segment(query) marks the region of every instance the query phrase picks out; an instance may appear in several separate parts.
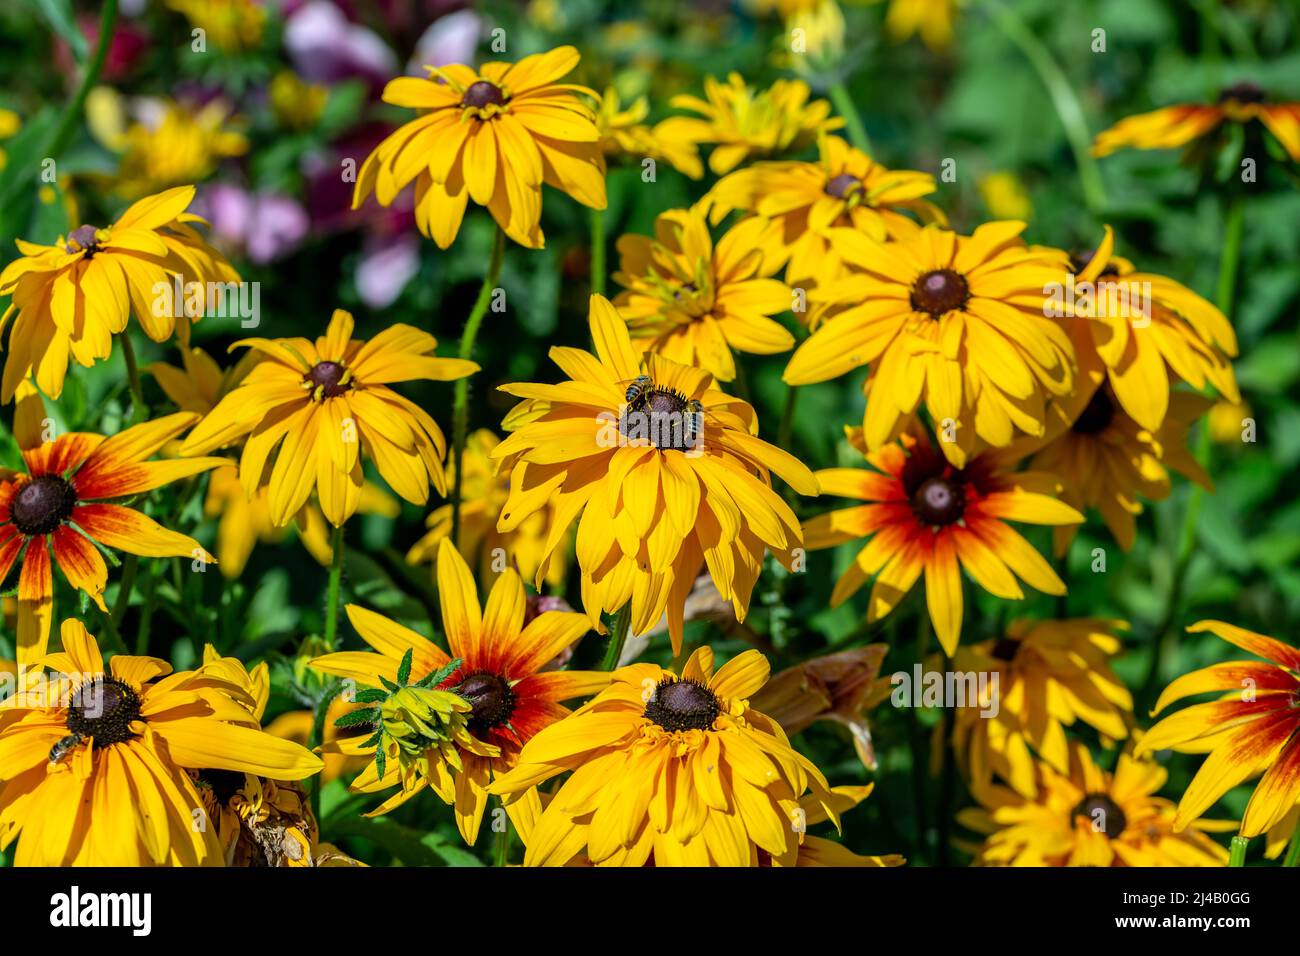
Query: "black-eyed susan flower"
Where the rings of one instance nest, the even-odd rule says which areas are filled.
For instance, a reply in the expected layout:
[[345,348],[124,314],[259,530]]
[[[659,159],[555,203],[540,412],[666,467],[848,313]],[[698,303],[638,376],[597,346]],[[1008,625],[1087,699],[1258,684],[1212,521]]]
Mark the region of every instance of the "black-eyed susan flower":
[[924,197],[936,191],[934,178],[929,174],[908,170],[889,170],[838,136],[820,137],[818,162],[790,161],[759,162],[725,176],[712,189],[704,201],[715,224],[736,209],[762,217],[779,227],[763,235],[773,241],[764,254],[778,263],[788,261],[785,277],[790,285],[805,288],[838,276],[843,267],[835,244],[829,241],[825,230],[835,227],[853,228],[878,242],[914,233],[914,220],[947,224],[943,213]]
[[304,748],[262,732],[249,712],[246,690],[209,672],[173,672],[168,662],[150,657],[113,656],[106,668],[97,643],[79,622],[69,619],[61,625],[62,650],[39,661],[52,673],[40,686],[19,690],[0,710],[0,849],[18,840],[14,861],[19,866],[59,866],[222,865],[224,858],[214,825],[195,825],[203,803],[189,772],[196,769],[223,770],[282,780],[299,780],[318,772],[322,761]]
[[[229,580],[240,577],[256,544],[276,544],[284,539],[289,529],[272,522],[268,485],[262,485],[248,498],[236,467],[230,463],[210,472],[203,508],[205,518],[217,521],[216,551],[219,571]],[[182,349],[182,368],[159,362],[147,367],[165,393],[182,410],[206,416],[261,358],[262,353],[249,350],[235,366],[223,371],[202,348]],[[312,499],[298,512],[296,526],[300,541],[317,561],[329,566],[333,550],[327,524],[318,504]],[[361,488],[356,511],[396,518],[400,510],[397,501],[367,480]]]
[[1065,254],[1027,247],[1019,237],[1023,222],[994,222],[980,226],[969,238],[931,225],[895,242],[879,243],[851,229],[829,229],[829,238],[851,271],[809,295],[842,310],[821,324],[795,352],[783,376],[788,385],[803,385],[829,380],[870,363],[863,428],[868,447],[876,451],[897,434],[910,415],[923,403],[943,437],[942,452],[960,467],[981,441],[994,448],[1007,446],[1018,434],[1041,435],[1045,429],[1045,404],[1049,397],[1068,393],[1073,386],[1074,349],[1060,320],[1046,316],[1044,287],[1066,280]]
[[[491,454],[501,440],[489,429],[480,429],[468,437],[463,458],[464,471],[459,549],[477,569],[480,582],[491,582],[505,567],[513,567],[526,580],[532,580],[542,566],[556,514],[553,507],[542,507],[509,532],[498,532],[497,521],[509,496],[509,475],[497,474]],[[425,520],[427,531],[407,552],[406,561],[419,564],[435,560],[442,540],[449,538],[452,526],[452,507],[444,504],[431,512]],[[569,534],[565,534],[557,546],[557,552],[545,569],[544,583],[554,588],[562,587],[568,566]],[[454,476],[454,465],[449,461],[446,468]]]
[[512,434],[491,452],[511,479],[511,493],[497,526],[506,533],[553,499],[556,517],[546,548],[548,558],[566,527],[577,521],[576,553],[582,574],[582,604],[596,626],[602,611],[617,612],[631,601],[631,631],[638,636],[657,624],[666,612],[674,649],[682,645],[684,604],[698,574],[706,566],[722,599],[731,602],[737,619],[742,621],[767,548],[790,567],[792,550],[802,544],[796,517],[770,484],[770,469],[802,494],[815,494],[818,488],[810,470],[790,454],[757,438],[757,416],[748,404],[717,390],[709,373],[634,348],[625,322],[607,299],[591,297],[590,326],[596,355],[568,347],[552,347],[550,356],[570,378],[557,385],[519,383],[500,387],[523,400],[505,422]]
[[[186,211],[194,196],[194,186],[183,186],[139,200],[107,228],[82,225],[50,246],[18,241],[21,256],[0,272],[0,295],[12,295],[12,302],[0,320],[0,334],[12,319],[0,398],[10,402],[20,382],[31,376],[44,394],[58,399],[70,360],[87,367],[110,356],[113,336],[125,330],[131,313],[153,341],[163,342],[178,332],[187,338],[189,320],[199,318],[226,283],[239,282],[239,276],[191,225],[204,221]],[[179,280],[186,299],[177,303],[171,291]],[[189,312],[189,302],[202,306],[195,315]]]
[[807,790],[838,826],[838,813],[823,775],[807,758],[792,749],[778,723],[749,706],[748,699],[766,683],[770,667],[760,651],[746,650],[714,673],[712,649],[702,646],[693,653],[679,675],[650,663],[633,664],[613,672],[611,685],[571,716],[538,733],[525,747],[514,770],[496,780],[490,791],[506,796],[522,793],[566,771],[572,771],[529,832],[525,866],[563,866],[582,853],[596,865],[641,866],[653,855],[656,866],[758,866],[762,855],[776,865],[795,865],[803,839],[807,812],[799,803]]
[[429,78],[401,77],[388,82],[383,95],[384,102],[421,111],[421,115],[386,138],[363,163],[354,189],[354,209],[373,192],[381,205],[390,205],[399,192],[414,180],[416,221],[420,231],[445,249],[455,240],[469,199],[487,208],[502,230],[519,244],[535,249],[544,245],[540,223],[543,182],[566,193],[584,205],[600,210],[606,207],[605,165],[594,113],[577,95],[597,96],[588,88],[556,82],[578,66],[579,51],[566,45],[513,63],[488,62],[479,70],[459,64],[428,68]]
[[608,87],[601,96],[596,112],[596,124],[600,134],[600,148],[609,160],[621,158],[638,163],[648,159],[667,162],[685,175],[693,179],[700,179],[704,173],[696,143],[662,135],[661,124],[655,127],[644,122],[649,112],[649,105],[644,95],[624,108],[616,88]]
[[[444,630],[452,658],[426,638],[376,613],[350,604],[346,608],[350,621],[375,652],[337,652],[314,659],[312,667],[377,688],[383,678],[401,684],[399,667],[406,666],[413,675],[435,674],[425,690],[459,701],[457,730],[433,753],[426,747],[416,752],[420,772],[405,775],[400,764],[383,767],[373,763],[354,783],[353,788],[369,793],[402,783],[402,790],[372,813],[384,813],[405,802],[427,786],[454,809],[460,832],[469,845],[476,841],[491,781],[514,765],[521,748],[537,733],[570,713],[560,702],[589,695],[608,684],[608,673],[541,669],[590,629],[583,614],[560,611],[541,612],[525,625],[526,602],[522,579],[511,569],[498,575],[484,608],[480,604],[474,579],[455,547],[445,537],[438,546],[437,577]],[[325,750],[355,756],[374,744],[356,739],[336,741]],[[425,733],[412,736],[417,746]],[[352,725],[364,718],[350,717]]]
[[1161,427],[1171,399],[1171,387],[1181,379],[1199,391],[1211,386],[1230,401],[1241,401],[1230,361],[1237,353],[1237,341],[1231,324],[1219,309],[1183,285],[1158,274],[1138,272],[1129,260],[1114,255],[1114,234],[1108,226],[1097,250],[1073,256],[1072,266],[1074,295],[1063,294],[1056,313],[1067,316],[1080,370],[1090,370],[1099,363],[1104,368],[1115,398],[1131,418],[1152,433]]
[[1271,103],[1265,91],[1253,83],[1242,82],[1224,87],[1214,104],[1179,104],[1128,117],[1096,136],[1092,149],[1095,156],[1106,156],[1122,148],[1155,149],[1177,148],[1201,139],[1217,130],[1226,122],[1241,124],[1260,122],[1285,150],[1293,161],[1300,162],[1300,103]]
[[49,441],[24,427],[17,434],[27,473],[0,475],[0,583],[20,561],[18,659],[29,662],[44,653],[52,618],[54,587],[52,569],[57,566],[71,586],[84,592],[104,611],[103,593],[107,583],[107,568],[102,550],[111,549],[148,557],[190,556],[210,563],[215,560],[191,537],[168,529],[134,508],[115,503],[224,464],[221,458],[197,458],[186,461],[146,461],[163,445],[198,420],[194,414],[180,413],[128,428],[110,437],[87,433],[69,433]]
[[1208,755],[1179,802],[1175,826],[1181,830],[1196,821],[1224,794],[1243,782],[1260,777],[1247,805],[1240,827],[1241,836],[1254,837],[1279,824],[1300,802],[1300,739],[1295,733],[1300,724],[1300,677],[1300,651],[1275,639],[1221,621],[1205,620],[1188,627],[1189,633],[1210,633],[1265,660],[1221,662],[1185,675],[1170,683],[1158,700],[1152,714],[1158,714],[1174,702],[1192,696],[1211,693],[1218,695],[1212,702],[1196,704],[1162,718],[1140,741],[1138,753],[1167,750]]
[[153,103],[147,115],[129,123],[118,137],[107,135],[105,146],[120,153],[118,172],[114,178],[114,191],[127,200],[186,183],[201,182],[209,178],[224,159],[246,155],[249,149],[248,138],[237,128],[242,124],[228,103],[215,99],[200,106],[193,103],[165,100]]
[[789,310],[793,304],[792,292],[783,282],[770,277],[778,265],[764,257],[761,235],[766,225],[757,219],[740,222],[714,243],[702,208],[668,210],[657,218],[654,238],[627,233],[619,239],[620,266],[613,279],[626,289],[613,301],[629,327],[634,347],[659,354],[680,364],[701,367],[720,381],[730,382],[737,376],[733,351],[772,355],[792,349],[795,340],[789,331],[771,317]]
[[268,487],[272,524],[283,527],[304,507],[314,488],[325,517],[338,528],[359,508],[364,484],[361,456],[369,457],[390,487],[410,503],[425,504],[431,484],[442,495],[446,488],[443,466],[447,443],[432,416],[388,386],[393,383],[422,379],[447,382],[476,372],[479,366],[467,360],[436,357],[434,337],[406,324],[394,324],[367,342],[352,338],[353,320],[349,312],[335,310],[325,335],[314,340],[250,338],[237,343],[262,353],[263,358],[205,417],[186,439],[180,453],[197,456],[244,438],[238,474],[247,497],[252,498],[260,486]]
[[992,454],[979,454],[963,468],[956,468],[941,455],[924,435],[908,435],[876,452],[868,451],[859,430],[847,429],[850,443],[862,453],[873,469],[829,468],[815,473],[823,493],[867,502],[811,519],[803,524],[805,546],[811,549],[831,547],[847,541],[871,538],[836,583],[830,602],[836,607],[875,577],[868,608],[869,623],[890,613],[923,574],[925,579],[927,607],[941,645],[950,656],[957,648],[963,618],[962,569],[981,587],[1004,600],[1024,599],[1017,577],[1041,592],[1063,595],[1066,587],[1049,563],[1008,522],[1053,525],[1082,522],[1084,516],[1058,499],[1060,484],[1056,477],[1037,472],[1009,473]]
[[1223,825],[1209,824],[1181,832],[1175,829],[1173,802],[1155,795],[1166,782],[1167,772],[1152,762],[1122,753],[1113,775],[1098,767],[1082,743],[1071,743],[1069,772],[1061,773],[1044,763],[1039,763],[1036,793],[1027,797],[1007,788],[995,787],[978,796],[982,806],[961,811],[957,816],[962,825],[987,837],[975,852],[977,866],[1098,867],[1224,866],[1228,860],[1227,852],[1202,830],[1222,831]]
[[811,88],[801,80],[777,80],[768,90],[756,91],[748,85],[740,74],[732,72],[725,83],[708,76],[704,82],[705,99],[685,94],[674,96],[671,106],[699,114],[699,118],[679,116],[670,117],[658,125],[657,132],[669,141],[699,144],[715,144],[709,158],[709,167],[715,175],[725,175],[750,157],[769,157],[787,150],[797,150],[815,141],[820,134],[841,128],[845,120],[831,115],[831,104],[824,100],[810,100]]
[[889,0],[885,21],[886,30],[894,42],[902,42],[917,35],[931,51],[942,52],[951,45],[960,0]]
[[[1172,486],[1171,471],[1181,474],[1208,490],[1213,490],[1210,478],[1187,448],[1187,434],[1193,423],[1210,405],[1209,400],[1193,393],[1175,392],[1168,397],[1168,409],[1158,430],[1151,432],[1138,423],[1122,408],[1108,380],[1094,388],[1085,384],[1090,378],[1080,375],[1076,392],[1053,403],[1046,434],[1025,446],[1037,448],[1028,467],[1056,475],[1061,481],[1060,499],[1082,512],[1095,508],[1122,549],[1128,551],[1136,538],[1136,518],[1144,511],[1143,500],[1158,501],[1168,497]],[[1064,555],[1077,531],[1077,526],[1058,526],[1053,532],[1055,554]]]
[[997,684],[989,683],[989,697],[954,710],[953,741],[955,754],[973,793],[983,793],[997,776],[1024,797],[1034,797],[1037,788],[1036,757],[1064,775],[1070,770],[1066,729],[1081,721],[1113,741],[1126,738],[1132,721],[1133,697],[1109,664],[1123,647],[1114,632],[1126,626],[1122,622],[1087,619],[1012,622],[1001,637],[958,649],[953,661],[953,670],[997,675]]

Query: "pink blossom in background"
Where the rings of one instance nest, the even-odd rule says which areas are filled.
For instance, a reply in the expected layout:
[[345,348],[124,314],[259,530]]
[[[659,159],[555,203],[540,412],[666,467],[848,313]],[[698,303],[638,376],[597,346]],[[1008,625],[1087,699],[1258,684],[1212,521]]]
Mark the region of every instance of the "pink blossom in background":
[[409,74],[424,75],[424,65],[441,66],[452,63],[472,63],[482,33],[483,23],[479,15],[471,10],[461,10],[438,18],[425,31],[417,42],[414,54],[406,69]]
[[371,309],[383,309],[394,302],[419,269],[419,238],[412,231],[400,234],[368,237],[363,247],[360,261],[356,273],[356,283],[359,296]]
[[215,184],[203,189],[197,204],[200,212],[210,222],[214,239],[226,248],[243,251],[251,262],[259,265],[276,261],[296,249],[306,235],[310,224],[306,211],[297,201],[286,195],[265,192],[251,193],[239,187],[226,184]]
[[311,82],[330,83],[352,77],[364,77],[380,85],[397,70],[397,59],[381,38],[368,28],[350,22],[338,7],[323,0],[314,0],[299,7],[288,16],[284,31],[284,43],[297,72]]

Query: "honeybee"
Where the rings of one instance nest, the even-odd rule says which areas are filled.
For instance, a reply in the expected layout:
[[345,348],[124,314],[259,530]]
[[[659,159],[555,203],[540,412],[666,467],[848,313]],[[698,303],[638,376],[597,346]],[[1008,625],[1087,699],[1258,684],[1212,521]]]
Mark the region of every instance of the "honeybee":
[[71,733],[58,741],[51,749],[49,755],[49,762],[52,764],[58,764],[68,753],[82,742],[83,737],[76,733]]
[[632,381],[627,390],[625,396],[625,402],[631,404],[643,396],[652,384],[652,379],[646,375],[640,375]]

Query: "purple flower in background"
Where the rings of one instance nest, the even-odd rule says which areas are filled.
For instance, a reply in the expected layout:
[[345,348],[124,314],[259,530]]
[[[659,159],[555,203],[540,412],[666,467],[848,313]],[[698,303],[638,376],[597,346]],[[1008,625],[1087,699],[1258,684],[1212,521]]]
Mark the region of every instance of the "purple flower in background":
[[482,30],[483,23],[479,15],[471,10],[461,10],[438,18],[425,31],[417,42],[414,54],[408,66],[407,73],[424,75],[424,65],[441,66],[454,63],[467,63],[472,62]]
[[288,16],[284,32],[284,43],[297,72],[310,82],[331,83],[351,77],[364,77],[380,85],[397,70],[397,59],[379,36],[367,28],[351,23],[334,3],[314,0],[299,7]]
[[308,231],[309,217],[301,205],[291,197],[267,192],[251,193],[239,187],[225,184],[215,184],[204,189],[197,204],[201,214],[210,221],[215,241],[228,248],[243,250],[251,262],[261,265],[282,258],[298,246]]
[[356,283],[359,296],[371,309],[383,309],[393,302],[419,270],[419,238],[410,232],[399,234],[369,237],[364,245],[356,273]]

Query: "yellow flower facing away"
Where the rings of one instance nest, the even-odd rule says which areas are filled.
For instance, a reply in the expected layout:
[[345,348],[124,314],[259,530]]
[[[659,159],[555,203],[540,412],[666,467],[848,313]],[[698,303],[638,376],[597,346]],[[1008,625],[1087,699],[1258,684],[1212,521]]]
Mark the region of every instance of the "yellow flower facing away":
[[900,441],[874,453],[867,448],[859,431],[847,430],[850,442],[873,468],[826,468],[815,473],[823,494],[866,502],[807,520],[803,525],[804,544],[810,551],[869,538],[837,582],[831,596],[831,607],[840,605],[874,577],[868,608],[868,624],[889,615],[924,574],[928,612],[943,650],[952,656],[961,636],[964,607],[961,570],[986,591],[1007,601],[1025,598],[1017,578],[1046,594],[1063,595],[1067,588],[1050,564],[1008,522],[1054,525],[1080,523],[1084,516],[1060,500],[1060,480],[1040,472],[1010,473],[993,454],[981,454],[959,469],[946,460],[921,432],[905,434]]
[[[21,128],[22,124],[20,115],[10,109],[0,108],[0,140],[6,140],[14,136]],[[7,166],[8,153],[4,148],[0,146],[0,172]]]
[[578,96],[599,97],[586,87],[557,83],[579,64],[578,50],[567,45],[514,63],[490,62],[478,70],[459,64],[428,68],[429,78],[401,77],[388,82],[382,98],[388,103],[421,111],[419,116],[386,138],[364,162],[356,182],[352,207],[358,208],[372,191],[381,205],[388,206],[409,183],[415,182],[415,214],[418,229],[444,250],[455,240],[469,199],[487,208],[501,229],[518,244],[539,249],[545,240],[540,226],[543,182],[598,210],[606,207],[605,166],[595,114]]
[[1027,247],[1019,237],[1026,224],[1010,221],[983,224],[967,237],[930,225],[908,238],[881,244],[851,229],[829,229],[829,237],[851,269],[849,273],[810,293],[810,298],[846,308],[823,322],[794,353],[783,375],[788,385],[805,385],[830,380],[870,363],[863,428],[868,448],[876,451],[896,436],[917,408],[924,404],[940,435],[942,452],[960,468],[981,442],[994,449],[1008,446],[1017,435],[1043,435],[1048,398],[1069,393],[1074,384],[1074,350],[1061,321],[1047,315],[1045,286],[1066,281],[1065,254]]
[[698,113],[700,117],[673,116],[659,124],[656,131],[673,141],[715,145],[709,157],[709,168],[716,175],[723,176],[751,157],[766,157],[789,150],[797,150],[813,142],[822,134],[845,126],[842,118],[832,116],[829,102],[819,99],[810,101],[811,89],[803,80],[777,80],[766,90],[755,92],[739,73],[732,72],[725,83],[708,76],[704,82],[705,99],[683,93],[672,98],[672,107]]
[[1300,102],[1271,102],[1267,92],[1252,82],[1240,82],[1223,88],[1214,104],[1179,104],[1127,117],[1096,136],[1092,148],[1093,156],[1106,156],[1122,148],[1167,149],[1182,147],[1208,136],[1227,122],[1243,124],[1259,121],[1278,142],[1293,161],[1300,162]]
[[1222,400],[1214,403],[1207,414],[1206,422],[1214,442],[1224,445],[1232,445],[1252,441],[1255,433],[1255,424],[1251,407],[1246,401],[1237,402]]
[[973,849],[975,866],[1084,867],[1202,867],[1225,866],[1228,852],[1204,832],[1222,832],[1233,824],[1206,822],[1189,830],[1175,830],[1173,803],[1155,795],[1166,784],[1167,772],[1152,762],[1121,753],[1113,775],[1098,767],[1082,743],[1071,742],[1069,772],[1060,772],[1045,763],[1039,763],[1036,793],[1028,797],[998,786],[979,796],[981,806],[959,811],[958,821],[972,831],[986,835],[983,845]]
[[[0,272],[0,295],[13,297],[0,320],[0,334],[12,321],[0,395],[0,401],[11,401],[20,382],[30,377],[49,398],[60,397],[70,361],[88,367],[111,356],[114,335],[125,332],[131,314],[150,338],[161,343],[177,333],[187,340],[190,321],[199,319],[240,277],[193,226],[205,221],[187,211],[195,192],[193,186],[182,186],[137,201],[112,224],[101,228],[85,223],[49,246],[17,240],[20,256]],[[182,296],[173,292],[179,282]]]
[[[543,669],[590,629],[585,615],[560,610],[546,611],[529,618],[523,580],[511,569],[498,575],[484,606],[468,567],[446,537],[439,544],[437,581],[448,654],[424,637],[380,615],[354,605],[347,606],[348,617],[373,652],[335,652],[312,660],[311,667],[374,688],[373,699],[357,695],[358,702],[378,704],[378,711],[346,718],[344,723],[384,727],[377,739],[336,739],[324,751],[352,756],[375,752],[376,758],[353,784],[355,791],[374,792],[401,784],[401,790],[370,814],[386,814],[428,786],[453,808],[460,831],[467,844],[474,845],[487,804],[487,789],[492,780],[514,766],[521,749],[533,736],[570,713],[560,702],[587,696],[608,685],[609,673]],[[431,729],[425,710],[442,706],[448,730]],[[399,745],[388,753],[398,758],[392,764],[378,755],[393,741]],[[422,677],[421,686],[406,685],[413,676]],[[394,732],[399,715],[403,725]]]
[[207,669],[173,673],[171,665],[157,658],[115,655],[106,666],[97,643],[80,622],[70,619],[61,625],[62,650],[39,661],[50,672],[46,681],[13,694],[0,710],[0,850],[18,841],[13,860],[17,866],[61,866],[222,865],[226,860],[215,825],[195,826],[195,811],[204,806],[191,775],[218,771],[251,774],[273,780],[298,781],[320,771],[321,760],[302,747],[263,732],[252,712],[256,705],[246,687]]
[[205,40],[210,40],[220,49],[227,52],[235,52],[256,47],[261,41],[267,15],[266,5],[255,0],[165,0],[166,5],[173,10],[184,15],[193,27],[205,31]]
[[773,270],[763,251],[761,234],[767,227],[761,219],[741,221],[714,243],[703,210],[698,206],[664,212],[656,219],[655,238],[626,233],[617,243],[621,263],[613,278],[626,289],[613,300],[630,331],[634,347],[663,356],[680,364],[700,367],[722,382],[731,382],[737,375],[733,351],[775,355],[792,349],[795,343],[793,335],[772,317],[793,308],[793,292],[781,281],[770,277]]
[[[480,582],[491,582],[508,567],[512,567],[526,580],[533,580],[543,566],[547,544],[557,517],[555,508],[549,504],[534,512],[508,533],[497,530],[497,520],[509,496],[509,474],[497,474],[491,455],[501,440],[487,428],[468,435],[463,460],[465,475],[463,483],[459,551],[476,567]],[[446,503],[433,511],[425,518],[426,532],[408,551],[405,559],[413,565],[436,561],[440,542],[450,536],[452,524],[452,506]],[[544,583],[554,589],[562,588],[569,563],[568,556],[572,535],[567,530],[562,536],[550,561],[546,563]],[[454,484],[454,464],[449,461],[445,466]]]
[[[257,543],[276,544],[284,539],[289,529],[272,522],[269,486],[261,485],[250,498],[245,492],[237,467],[231,464],[211,471],[203,508],[205,518],[218,520],[216,551],[219,571],[228,579],[240,578]],[[182,349],[182,368],[158,361],[147,367],[166,395],[182,410],[205,415],[261,361],[262,352],[246,351],[240,361],[224,372],[202,348]],[[333,556],[327,522],[316,501],[310,501],[298,512],[296,526],[300,541],[318,562],[328,566]],[[367,480],[361,489],[356,511],[395,519],[401,511],[397,501]]]
[[1123,622],[1081,618],[1077,619],[1012,622],[1001,637],[958,649],[951,668],[955,672],[993,675],[984,686],[988,690],[954,710],[953,747],[963,773],[975,795],[987,792],[996,776],[1025,798],[1033,798],[1037,792],[1036,759],[1063,775],[1071,772],[1067,730],[1082,722],[1113,742],[1127,737],[1133,722],[1133,696],[1112,669],[1109,662],[1123,650],[1115,631],[1128,628]]
[[[656,866],[718,866],[797,865],[809,815],[800,801],[806,794],[838,828],[841,808],[818,768],[792,748],[780,726],[747,702],[769,679],[768,662],[758,650],[745,651],[714,672],[712,649],[703,646],[691,654],[680,675],[650,663],[633,664],[613,672],[611,685],[572,715],[535,735],[525,746],[515,769],[497,779],[489,790],[509,800],[566,771],[572,771],[534,823],[526,828],[525,866],[564,866],[582,855],[595,865],[642,866],[653,857]],[[877,865],[897,865],[901,858],[881,858]]]
[[1208,632],[1264,660],[1232,661],[1215,664],[1180,677],[1163,690],[1152,712],[1157,715],[1178,700],[1213,693],[1216,698],[1165,716],[1140,740],[1139,754],[1164,750],[1207,755],[1179,802],[1175,824],[1179,831],[1194,824],[1222,795],[1243,782],[1259,777],[1241,821],[1240,834],[1249,839],[1286,822],[1300,801],[1300,737],[1295,736],[1300,718],[1296,703],[1300,690],[1300,650],[1278,640],[1220,621],[1202,620],[1187,629],[1192,634]]
[[643,123],[649,112],[649,104],[643,95],[624,109],[616,88],[608,87],[602,94],[595,114],[602,152],[610,159],[622,157],[637,164],[647,159],[667,162],[685,175],[693,179],[701,179],[703,170],[697,146],[694,142],[674,140],[663,128],[663,122],[654,126]]
[[360,507],[363,486],[362,455],[371,460],[390,487],[410,503],[425,504],[431,484],[442,495],[446,489],[443,465],[447,443],[431,415],[388,386],[394,383],[417,380],[451,381],[476,372],[479,366],[467,360],[435,357],[436,340],[429,334],[404,324],[393,324],[367,342],[352,338],[353,316],[342,310],[335,310],[325,335],[314,340],[253,338],[238,342],[265,356],[197,425],[180,448],[183,455],[199,455],[244,439],[238,474],[247,497],[252,498],[259,487],[268,487],[272,524],[282,526],[300,512],[315,488],[324,516],[338,528]]
[[931,51],[942,52],[951,45],[958,12],[959,0],[888,0],[889,4],[885,19],[885,29],[896,44],[917,35]]
[[736,209],[768,220],[776,227],[763,235],[772,242],[763,252],[775,267],[786,261],[785,278],[790,285],[806,288],[837,277],[844,269],[836,243],[831,242],[827,230],[835,227],[852,228],[879,242],[915,233],[913,218],[946,226],[945,214],[924,197],[935,192],[934,177],[923,172],[887,169],[840,137],[827,135],[818,140],[818,162],[788,161],[759,162],[723,177],[712,189],[704,201],[714,225]]
[[497,528],[508,533],[539,508],[554,506],[556,517],[538,576],[539,582],[564,529],[577,522],[576,552],[582,576],[582,602],[595,627],[602,611],[617,612],[631,601],[631,633],[638,636],[657,624],[665,614],[675,653],[681,650],[685,601],[699,572],[706,566],[722,599],[730,601],[737,620],[743,621],[767,549],[789,568],[802,539],[794,513],[770,485],[770,469],[801,494],[817,494],[817,484],[808,468],[793,456],[757,437],[758,425],[753,407],[716,389],[708,372],[635,349],[624,320],[606,298],[591,296],[590,325],[595,354],[557,345],[548,354],[569,378],[557,385],[522,383],[499,386],[522,401],[505,421],[512,434],[491,452],[503,473],[510,473],[511,491]]
[[[1095,508],[1123,551],[1131,550],[1137,535],[1136,519],[1144,510],[1143,501],[1159,501],[1168,497],[1172,488],[1172,472],[1177,472],[1212,492],[1210,477],[1187,448],[1187,432],[1211,403],[1200,395],[1180,391],[1171,393],[1162,425],[1154,433],[1137,424],[1120,405],[1108,380],[1090,390],[1081,374],[1075,393],[1051,404],[1046,435],[1015,447],[1035,450],[1028,467],[1056,475],[1061,481],[1060,499],[1081,512]],[[1078,530],[1077,526],[1058,526],[1053,532],[1055,554],[1064,555]]]
[[326,87],[304,81],[299,75],[291,70],[283,70],[273,77],[268,89],[271,108],[278,121],[287,128],[300,130],[311,129],[320,117],[330,93]]

